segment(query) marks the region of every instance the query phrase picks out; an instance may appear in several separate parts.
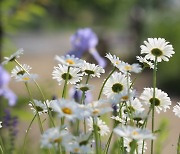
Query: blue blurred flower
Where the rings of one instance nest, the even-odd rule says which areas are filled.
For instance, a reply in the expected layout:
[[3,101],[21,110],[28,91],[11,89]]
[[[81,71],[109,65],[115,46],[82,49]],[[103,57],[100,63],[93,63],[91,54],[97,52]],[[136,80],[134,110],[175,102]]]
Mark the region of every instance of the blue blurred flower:
[[[82,96],[82,92],[77,90],[76,88],[72,87],[70,90],[69,96],[71,97],[69,98],[73,98],[76,102],[80,102]],[[91,103],[93,99],[92,93],[89,91],[85,93],[87,94],[86,95],[85,100],[84,99],[85,104]]]
[[74,49],[67,54],[74,55],[79,58],[81,58],[84,53],[88,51],[94,58],[97,62],[98,64],[104,68],[106,66],[106,62],[104,58],[101,57],[96,49],[96,47],[98,43],[98,39],[97,35],[93,32],[91,28],[85,28],[81,29],[78,29],[75,34],[72,35],[70,41],[71,39],[72,48]]
[[17,98],[15,94],[8,88],[8,84],[10,80],[10,76],[4,69],[0,64],[0,96],[4,96],[7,100],[8,98],[9,105],[11,106],[15,105]]

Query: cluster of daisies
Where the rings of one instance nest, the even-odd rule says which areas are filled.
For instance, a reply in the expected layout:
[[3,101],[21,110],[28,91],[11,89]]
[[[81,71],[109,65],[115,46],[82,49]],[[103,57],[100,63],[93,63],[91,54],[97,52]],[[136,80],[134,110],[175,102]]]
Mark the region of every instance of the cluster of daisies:
[[[156,139],[156,137],[153,130],[147,129],[147,125],[150,115],[150,113],[156,111],[158,114],[167,110],[171,105],[171,101],[167,93],[157,88],[155,83],[152,88],[145,88],[139,96],[133,86],[136,80],[131,77],[131,73],[141,73],[145,68],[149,68],[153,69],[153,72],[156,72],[158,63],[162,61],[169,61],[169,59],[174,53],[172,45],[163,38],[148,38],[141,47],[141,56],[137,56],[137,59],[140,63],[131,64],[124,62],[118,57],[109,53],[105,57],[110,61],[113,66],[112,70],[103,82],[99,92],[98,93],[95,86],[88,83],[93,78],[100,78],[105,71],[101,66],[89,63],[72,55],[60,56],[55,57],[58,63],[58,65],[54,67],[52,74],[52,78],[56,80],[61,87],[62,91],[62,97],[54,100],[46,100],[36,80],[37,75],[31,73],[31,67],[25,64],[21,64],[17,59],[23,52],[22,48],[8,58],[7,56],[2,64],[6,64],[11,61],[15,62],[18,65],[12,70],[11,75],[17,81],[23,81],[25,84],[30,95],[31,100],[29,104],[35,115],[41,121],[41,115],[47,115],[52,123],[50,128],[45,131],[41,131],[42,135],[41,140],[41,147],[50,149],[53,148],[58,152],[65,153],[65,152],[76,153],[102,153],[100,152],[108,153],[111,142],[115,142],[111,139],[114,137],[117,141],[119,145],[117,149],[123,153],[127,152],[136,153],[144,153],[147,148],[146,139],[152,140]],[[35,82],[42,96],[42,100],[33,99],[28,85],[30,81]],[[69,85],[71,85],[79,95],[80,99],[76,99],[75,97],[69,98]],[[98,94],[98,98],[90,102],[86,101],[88,92],[92,92],[94,91]],[[172,108],[176,116],[180,117],[180,102]],[[106,117],[106,121],[110,121],[108,126],[102,117]],[[102,139],[105,135],[108,139],[105,143]],[[145,109],[147,105],[149,110]]]

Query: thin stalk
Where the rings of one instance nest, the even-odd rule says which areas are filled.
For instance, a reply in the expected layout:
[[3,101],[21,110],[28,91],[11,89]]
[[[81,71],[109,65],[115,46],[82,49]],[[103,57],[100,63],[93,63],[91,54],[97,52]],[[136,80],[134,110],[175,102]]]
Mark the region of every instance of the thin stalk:
[[177,154],[180,154],[180,134],[179,136],[177,146]]
[[0,136],[0,147],[2,154],[4,154],[5,150],[4,144],[2,138],[2,136]]
[[62,98],[66,98],[66,94],[67,84],[69,77],[70,66],[68,66],[68,68],[65,81],[63,90],[62,94]]
[[[134,123],[133,125],[133,120],[132,116],[131,111],[129,111],[128,107],[126,102],[125,101],[126,108],[128,112],[130,120],[130,123],[133,127]],[[128,90],[127,88],[128,98],[130,97],[130,91],[129,78],[129,73],[127,70],[127,84]],[[131,100],[129,99],[130,107],[131,105]]]
[[116,67],[114,67],[114,68],[104,81],[99,93],[98,97],[98,101],[99,100],[102,94],[103,89],[106,83],[110,77],[114,72],[116,69]]
[[[154,119],[155,119],[154,115],[155,101],[155,95],[156,81],[156,75],[157,77],[156,72],[157,68],[156,70],[157,61],[157,57],[156,55],[154,64],[153,77],[153,96],[152,111],[152,133],[154,133]],[[152,139],[151,144],[151,154],[153,154],[154,141]]]
[[[39,85],[35,79],[33,79],[34,82],[37,87],[37,88],[39,91],[44,101],[47,108],[49,117],[51,122],[54,127],[55,127],[55,126],[52,116],[51,112],[45,100],[46,100],[42,90]],[[14,60],[16,64],[17,64],[29,75],[30,75],[28,71],[24,69],[22,65],[15,59],[16,60]]]
[[[42,91],[42,90],[39,85],[35,79],[33,79],[33,80],[39,91],[42,96],[42,97],[45,101],[45,97]],[[29,75],[30,75],[28,71],[24,69],[22,65],[15,59],[16,60],[14,60],[16,64],[17,64]]]
[[95,138],[96,148],[96,154],[99,154],[99,145],[98,134],[97,125],[94,118],[93,119],[93,126]]
[[[68,66],[68,68],[65,81],[64,84],[62,95],[62,98],[66,99],[64,98],[66,98],[66,94],[67,84],[69,77],[70,66]],[[65,118],[63,116],[61,119],[61,125],[64,125]]]
[[38,113],[36,113],[30,123],[26,132],[23,144],[23,154],[24,154],[25,147],[26,139],[27,137],[32,124],[34,121]]
[[[31,100],[35,108],[35,104],[30,90],[28,86],[28,83],[26,81],[25,84],[26,87]],[[43,133],[43,129],[41,121],[39,114],[37,114],[38,121],[41,134]]]
[[[84,104],[85,96],[85,91],[83,91],[80,103],[83,104]],[[86,135],[86,122],[85,117],[83,121],[84,128],[84,132]],[[90,74],[87,75],[89,76],[87,76],[85,84],[88,84],[90,78]]]

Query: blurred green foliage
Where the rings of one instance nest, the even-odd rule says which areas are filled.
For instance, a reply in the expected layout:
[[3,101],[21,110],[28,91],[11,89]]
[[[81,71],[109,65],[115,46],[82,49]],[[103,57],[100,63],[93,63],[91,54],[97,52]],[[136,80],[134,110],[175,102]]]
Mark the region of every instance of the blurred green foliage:
[[[179,62],[180,54],[178,51],[180,50],[180,45],[178,41],[180,38],[180,20],[179,16],[180,10],[180,3],[176,0],[133,0],[129,1],[125,0],[93,0],[89,1],[83,0],[35,0],[1,0],[1,23],[6,37],[16,31],[21,32],[24,30],[34,30],[38,31],[47,30],[53,30],[76,29],[80,27],[92,27],[102,32],[110,30],[119,33],[127,33],[128,40],[131,41],[126,43],[135,54],[131,56],[139,54],[139,45],[148,37],[163,37],[167,40],[172,43],[176,53],[169,61],[171,62],[159,64],[158,78],[160,82],[159,87],[164,89],[166,91],[178,95],[180,91],[180,84],[179,80],[180,76]],[[6,50],[12,49],[6,39],[3,39]]]

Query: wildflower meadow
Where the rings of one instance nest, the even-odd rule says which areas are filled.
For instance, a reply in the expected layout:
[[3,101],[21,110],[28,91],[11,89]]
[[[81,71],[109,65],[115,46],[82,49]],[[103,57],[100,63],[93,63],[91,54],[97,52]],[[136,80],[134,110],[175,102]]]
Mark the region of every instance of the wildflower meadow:
[[[96,46],[98,41],[95,33],[89,28],[80,29],[70,38],[74,49],[65,55],[54,55],[57,64],[52,69],[52,79],[57,83],[59,96],[48,99],[43,89],[38,82],[40,79],[37,74],[33,73],[32,67],[27,64],[21,63],[21,58],[25,50],[19,49],[8,57],[5,57],[0,67],[1,76],[0,79],[0,95],[9,101],[9,105],[13,105],[17,98],[13,91],[9,89],[7,85],[11,77],[14,80],[25,86],[28,94],[29,102],[24,102],[28,108],[32,109],[32,117],[25,132],[21,132],[23,137],[23,141],[20,151],[21,154],[25,154],[27,149],[31,149],[31,145],[27,143],[27,139],[31,134],[33,123],[37,123],[40,135],[39,141],[40,153],[57,154],[63,154],[67,153],[76,154],[87,154],[91,153],[100,154],[105,154],[109,153],[114,154],[144,154],[148,153],[155,154],[161,154],[162,142],[165,131],[163,124],[157,129],[155,121],[157,117],[171,108],[175,116],[180,117],[180,103],[173,105],[169,96],[163,89],[158,88],[158,84],[157,74],[159,70],[158,66],[163,61],[168,62],[175,53],[173,45],[164,38],[147,38],[139,48],[140,52],[136,58],[138,63],[129,64],[119,57],[107,51],[106,56],[102,57],[97,51]],[[7,135],[1,133],[0,144],[0,150],[2,154],[9,154],[17,153],[15,145],[15,137],[17,132],[16,127],[18,121],[17,117],[12,116],[8,110],[0,123],[0,132],[4,129],[9,130],[11,143],[6,142]],[[139,94],[134,87],[140,75],[147,69],[152,70],[151,78],[153,83],[151,87],[144,86],[144,88]],[[88,50],[98,64],[91,63],[81,58],[82,54]],[[180,153],[180,138],[178,133],[176,136],[177,144],[174,145],[178,154]],[[9,74],[4,68],[5,65],[9,65],[10,62],[14,67]],[[37,97],[33,92],[32,85],[33,84],[41,98]],[[104,71],[107,65],[107,60],[111,64],[109,72]],[[97,85],[92,78],[96,78],[101,86],[97,88]],[[98,98],[92,98],[92,93],[96,93]],[[100,80],[103,75],[105,80]]]

